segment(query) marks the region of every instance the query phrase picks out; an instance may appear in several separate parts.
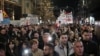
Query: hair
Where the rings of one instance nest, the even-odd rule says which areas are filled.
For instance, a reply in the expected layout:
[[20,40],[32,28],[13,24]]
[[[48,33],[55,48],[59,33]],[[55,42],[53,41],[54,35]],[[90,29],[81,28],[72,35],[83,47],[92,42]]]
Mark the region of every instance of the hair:
[[41,34],[37,31],[34,31],[32,34],[33,37],[34,35],[34,34],[38,33],[39,35]]
[[32,39],[30,42],[31,47],[34,43],[39,44],[39,41],[36,39]]
[[86,33],[90,32],[88,30],[84,30],[83,32],[82,30],[82,34],[84,34],[84,32],[88,32]]
[[54,45],[51,43],[49,43],[44,46],[47,46],[52,49],[54,50]]
[[61,37],[63,35],[67,35],[68,37],[68,34],[64,33],[63,33],[59,36]]
[[9,41],[8,45],[12,42],[12,44],[15,44],[14,40],[12,40],[10,41]]
[[61,35],[68,35],[66,33],[62,33]]
[[50,33],[49,32],[45,32],[45,33],[42,34],[44,35],[50,35]]
[[15,40],[12,40],[8,42],[7,47],[8,51],[10,48],[9,46],[11,43],[14,44],[13,51],[16,47],[16,45],[14,41]]
[[28,48],[30,47],[29,41],[23,40],[25,41],[23,41],[18,45],[22,48],[24,47],[21,47],[25,44],[27,49]]
[[84,43],[80,40],[78,39],[73,42],[73,46],[78,42]]

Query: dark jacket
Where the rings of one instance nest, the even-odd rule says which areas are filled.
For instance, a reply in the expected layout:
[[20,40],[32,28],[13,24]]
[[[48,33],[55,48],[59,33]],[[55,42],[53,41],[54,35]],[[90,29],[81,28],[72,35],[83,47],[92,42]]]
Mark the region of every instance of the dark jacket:
[[30,39],[31,41],[34,31],[32,30],[30,31],[29,29],[26,34],[29,41]]
[[[84,53],[83,56],[89,56],[89,55]],[[75,56],[75,52],[74,54],[70,55],[71,56]]]
[[[54,52],[52,56],[59,56],[59,54],[58,53],[54,51]],[[51,56],[49,54],[47,55],[43,55],[46,56]]]
[[59,54],[58,53],[54,51],[54,52],[53,56],[59,56]]
[[6,55],[9,56],[18,56],[18,54],[16,50],[14,50],[13,54],[10,49],[9,51],[6,52]]
[[6,47],[6,55],[9,56],[18,56],[18,52],[17,48],[14,48],[12,53],[10,49],[10,48]]
[[5,35],[1,34],[0,35],[0,42],[3,43],[7,43],[7,42],[9,38],[9,37],[6,33]]
[[99,49],[97,43],[91,40],[92,41],[83,41],[84,48],[84,52],[90,55],[93,54],[94,56],[98,56]]

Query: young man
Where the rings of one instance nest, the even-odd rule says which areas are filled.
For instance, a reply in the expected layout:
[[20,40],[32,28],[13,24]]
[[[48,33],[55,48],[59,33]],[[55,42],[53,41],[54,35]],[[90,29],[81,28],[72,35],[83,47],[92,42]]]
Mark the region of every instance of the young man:
[[44,45],[49,43],[51,39],[49,41],[49,38],[51,38],[50,35],[50,33],[46,32],[45,32],[42,37],[42,41],[39,41],[42,43],[39,43],[39,48],[42,49],[44,48]]
[[90,32],[88,30],[84,30],[82,33],[82,40],[84,47],[84,52],[90,55],[94,56],[98,56],[98,51],[99,53],[98,49],[99,50],[97,43],[92,40],[91,37]]
[[59,52],[59,56],[68,56],[72,54],[73,53],[73,49],[72,46],[73,48],[72,44],[68,41],[68,36],[65,34],[61,34],[59,42],[60,42],[56,47],[55,45],[55,50],[58,54]]

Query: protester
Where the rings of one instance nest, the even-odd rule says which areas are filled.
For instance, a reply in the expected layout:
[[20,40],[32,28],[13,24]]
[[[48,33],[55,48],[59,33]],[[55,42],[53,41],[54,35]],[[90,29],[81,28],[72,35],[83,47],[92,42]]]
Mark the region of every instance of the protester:
[[52,36],[51,38],[50,33],[46,32],[45,32],[42,37],[42,40],[40,44],[39,43],[39,48],[42,49],[43,49],[44,45],[47,44],[52,41]]
[[78,40],[74,41],[73,45],[74,53],[71,55],[69,56],[88,56],[88,55],[84,53],[84,47],[82,41]]
[[34,28],[30,25],[28,27],[27,35],[29,40],[33,39],[32,38],[32,33],[34,32]]
[[9,36],[7,33],[5,28],[1,28],[0,31],[0,42],[5,43],[7,43],[10,37]]
[[37,39],[33,39],[32,41],[31,39],[31,44],[32,56],[43,56],[43,51],[42,50],[38,48],[39,43]]
[[62,34],[60,37],[59,43],[56,47],[55,45],[55,51],[59,53],[59,56],[68,56],[72,54],[73,52],[72,44],[68,41],[68,35],[66,34]]
[[84,30],[82,33],[82,40],[84,47],[84,52],[85,52],[90,55],[97,56],[98,56],[98,51],[99,53],[98,49],[99,51],[97,43],[92,40],[91,41],[91,37],[90,34],[88,30]]
[[18,50],[13,40],[10,40],[7,46],[7,51],[6,49],[7,55],[12,56],[18,56]]
[[54,45],[52,44],[46,44],[44,47],[44,56],[59,56],[59,55],[54,49]]
[[28,56],[26,55],[31,56],[31,51],[30,46],[28,41],[24,41],[20,42],[20,43],[18,47],[18,56]]
[[6,54],[5,45],[2,43],[0,43],[0,56],[6,56]]
[[[99,41],[99,36],[97,40],[97,37],[94,32],[94,29],[91,29],[92,26],[85,24],[82,25],[76,24],[59,25],[61,26],[56,28],[56,26],[52,24],[40,24],[28,25],[16,26],[12,24],[13,25],[1,25],[0,28],[0,43],[2,43],[7,46],[9,47],[6,47],[7,54],[12,54],[17,55],[16,53],[11,51],[13,49],[13,51],[18,50],[17,53],[18,51],[18,56],[22,56],[26,55],[31,56],[34,54],[35,56],[34,49],[36,53],[39,53],[36,50],[38,49],[42,51],[43,56],[50,54],[50,56],[52,56],[56,53],[55,52],[59,54],[59,56],[69,56],[74,53],[75,55],[78,54],[74,52],[76,52],[80,53],[84,56],[83,54],[85,54],[85,53],[91,55],[98,56],[100,55],[98,55],[100,51],[98,48],[100,46]],[[75,42],[75,45],[72,45],[74,41],[78,40],[76,39],[82,40],[82,45],[81,44],[81,42]],[[33,39],[37,39],[31,43],[30,44],[30,40],[32,40]],[[78,45],[82,47],[77,48],[76,45],[78,44],[80,44]],[[15,46],[17,47],[15,49],[14,47],[12,48],[10,47]],[[14,40],[14,44],[12,41],[10,40]],[[78,50],[74,50],[73,50],[73,48],[76,49]],[[50,43],[54,44],[53,45],[53,47],[51,44]],[[49,49],[46,51],[45,49]],[[84,48],[84,50],[82,50],[83,48]],[[79,49],[80,49],[82,49],[80,50],[79,52]],[[83,52],[83,51],[86,52],[84,53]],[[8,44],[9,42],[9,46]],[[44,50],[44,48],[45,46],[45,48]],[[53,48],[54,46],[54,50]],[[50,47],[49,45],[50,44]],[[43,52],[44,51],[44,54]],[[83,45],[83,47],[82,46]]]

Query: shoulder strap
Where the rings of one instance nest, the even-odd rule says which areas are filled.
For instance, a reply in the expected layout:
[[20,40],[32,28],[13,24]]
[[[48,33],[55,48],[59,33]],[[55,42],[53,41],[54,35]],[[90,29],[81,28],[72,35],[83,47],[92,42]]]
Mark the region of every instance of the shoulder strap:
[[67,56],[69,56],[69,47],[68,42],[66,48],[67,46]]

